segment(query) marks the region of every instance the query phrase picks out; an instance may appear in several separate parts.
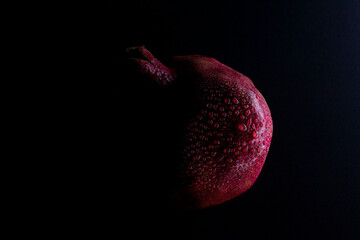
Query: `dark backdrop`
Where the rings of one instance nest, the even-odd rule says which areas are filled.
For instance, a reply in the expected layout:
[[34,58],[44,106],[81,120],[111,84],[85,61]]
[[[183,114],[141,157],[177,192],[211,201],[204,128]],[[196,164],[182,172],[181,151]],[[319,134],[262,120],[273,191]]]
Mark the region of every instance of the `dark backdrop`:
[[[145,1],[133,0],[129,1],[110,1],[92,6],[79,28],[88,27],[90,44],[87,49],[92,64],[88,71],[98,77],[89,82],[95,87],[91,90],[92,99],[102,112],[111,111],[120,112],[125,120],[129,115],[128,111],[136,96],[133,92],[141,91],[142,83],[132,85],[133,89],[123,82],[121,60],[124,48],[131,46],[144,45],[160,59],[165,61],[169,56],[195,53],[213,57],[251,78],[268,102],[274,122],[274,135],[266,163],[256,183],[248,192],[224,204],[204,210],[191,212],[165,211],[156,202],[156,193],[139,188],[137,194],[131,188],[138,177],[117,178],[116,174],[122,175],[134,171],[122,162],[135,161],[137,156],[131,148],[118,147],[120,158],[111,150],[111,159],[119,162],[108,177],[106,166],[102,168],[101,178],[112,182],[110,197],[107,188],[99,187],[103,192],[102,202],[106,209],[95,222],[102,222],[101,232],[121,235],[131,233],[132,238],[144,233],[146,238],[183,239],[360,239],[360,233],[360,13],[360,0],[298,1],[176,1]],[[126,140],[129,125],[120,122],[117,131],[124,132],[114,137],[118,140]],[[122,92],[109,100],[108,96],[113,96],[114,90]],[[140,128],[147,127],[146,122],[138,122]],[[137,143],[141,152],[141,144],[147,145],[145,140]],[[138,105],[138,110],[144,109],[143,105]],[[97,227],[86,230],[93,232]]]

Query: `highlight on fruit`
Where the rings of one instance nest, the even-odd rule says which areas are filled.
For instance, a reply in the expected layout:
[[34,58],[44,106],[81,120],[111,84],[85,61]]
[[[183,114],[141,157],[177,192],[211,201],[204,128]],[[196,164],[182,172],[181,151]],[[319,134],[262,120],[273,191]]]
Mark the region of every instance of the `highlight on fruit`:
[[176,177],[177,181],[175,190],[172,195],[172,199],[177,206],[188,209],[200,209],[220,204],[234,198],[247,191],[254,184],[262,169],[269,150],[273,132],[273,122],[268,104],[249,78],[213,58],[197,55],[174,56],[170,58],[169,62],[166,66],[156,59],[144,46],[127,48],[127,59],[135,67],[134,74],[144,76],[152,81],[165,91],[171,86],[172,91],[180,91],[179,98],[184,97],[183,104],[179,111],[179,116],[186,118],[181,124],[181,144],[178,149],[178,158],[168,160],[176,162],[177,168]]

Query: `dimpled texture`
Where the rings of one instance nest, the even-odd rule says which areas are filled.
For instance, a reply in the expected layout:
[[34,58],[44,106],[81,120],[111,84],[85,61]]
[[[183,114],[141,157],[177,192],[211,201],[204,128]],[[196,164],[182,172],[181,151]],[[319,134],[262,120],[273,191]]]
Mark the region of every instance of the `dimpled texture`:
[[186,128],[184,154],[181,166],[181,177],[183,181],[183,188],[179,193],[182,203],[189,208],[203,208],[219,204],[235,197],[247,191],[255,182],[264,164],[270,145],[273,127],[269,109],[263,97],[247,77],[211,58],[197,56],[177,57],[176,60],[182,62],[190,75],[195,75],[200,83],[198,94],[200,105],[198,112],[189,122]]
[[189,209],[200,209],[220,204],[233,198],[247,191],[255,182],[263,166],[270,147],[273,129],[273,124],[269,108],[264,98],[256,88],[250,79],[244,75],[212,58],[196,55],[177,56],[172,58],[169,67],[167,67],[154,58],[148,50],[143,47],[136,47],[129,50],[132,56],[131,61],[136,64],[138,72],[145,74],[160,86],[165,87],[173,84],[174,88],[179,85],[180,92],[178,101],[183,102],[182,106],[186,106],[184,113],[179,110],[185,117],[181,148],[179,152],[180,159],[168,159],[178,162],[178,180],[177,189],[173,197],[177,205]]

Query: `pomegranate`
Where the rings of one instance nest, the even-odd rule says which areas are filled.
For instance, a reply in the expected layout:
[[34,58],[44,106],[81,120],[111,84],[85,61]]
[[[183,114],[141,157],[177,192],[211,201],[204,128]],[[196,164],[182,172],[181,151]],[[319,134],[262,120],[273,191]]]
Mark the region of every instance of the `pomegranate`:
[[[229,200],[247,191],[255,182],[261,171],[270,147],[273,129],[273,124],[269,108],[264,98],[249,78],[229,67],[212,58],[199,55],[173,56],[167,67],[154,57],[146,48],[142,47],[131,47],[126,50],[128,59],[135,67],[134,74],[144,76],[155,83],[164,92],[169,91],[171,97],[166,101],[175,101],[175,104],[168,103],[168,110],[176,112],[173,123],[178,125],[178,131],[172,132],[178,139],[171,150],[175,153],[168,157],[167,161],[176,162],[175,178],[177,183],[173,198],[177,205],[189,209],[199,209],[217,205]],[[160,145],[158,151],[163,151]]]

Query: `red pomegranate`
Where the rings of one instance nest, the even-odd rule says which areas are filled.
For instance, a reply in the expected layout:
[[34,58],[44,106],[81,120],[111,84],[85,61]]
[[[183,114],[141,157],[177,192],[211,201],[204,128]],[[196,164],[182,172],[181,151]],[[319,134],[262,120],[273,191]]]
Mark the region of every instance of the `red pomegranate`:
[[176,101],[176,105],[168,104],[169,108],[175,108],[179,121],[174,121],[180,130],[173,134],[179,137],[179,144],[175,143],[173,159],[166,159],[177,163],[176,179],[178,183],[177,189],[173,196],[178,205],[188,209],[200,209],[219,204],[229,200],[247,191],[255,182],[261,171],[270,147],[273,129],[273,124],[269,108],[264,98],[249,78],[229,67],[212,58],[198,55],[177,56],[172,57],[168,67],[164,65],[158,60],[144,47],[133,47],[127,49],[127,56],[135,67],[134,74],[141,75],[157,84],[164,92],[168,91]]

